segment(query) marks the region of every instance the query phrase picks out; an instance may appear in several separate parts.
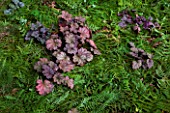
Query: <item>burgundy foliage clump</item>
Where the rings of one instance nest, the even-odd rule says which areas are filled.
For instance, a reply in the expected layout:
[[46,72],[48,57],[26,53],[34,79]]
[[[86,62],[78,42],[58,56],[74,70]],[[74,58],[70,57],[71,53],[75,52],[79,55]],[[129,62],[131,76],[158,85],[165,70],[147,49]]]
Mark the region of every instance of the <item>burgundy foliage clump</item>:
[[144,16],[139,16],[136,12],[135,10],[126,10],[128,9],[124,10],[117,15],[121,17],[121,23],[120,21],[119,26],[122,28],[126,28],[128,24],[134,25],[133,26],[132,30],[133,30],[137,33],[139,33],[140,32],[142,28],[150,31],[152,28],[160,28],[160,26],[157,22],[153,22],[153,18],[151,17],[150,16],[147,20]]
[[[59,29],[57,33],[55,32],[51,33],[50,37],[44,42],[47,49],[51,54],[52,52],[53,61],[49,61],[48,59],[44,58],[40,58],[40,60],[34,65],[34,69],[38,72],[42,74],[45,81],[43,82],[42,80],[38,80],[37,83],[38,84],[36,88],[40,95],[44,95],[50,93],[48,92],[52,91],[53,86],[51,82],[55,83],[58,85],[62,84],[63,85],[68,87],[71,89],[75,88],[74,87],[74,80],[70,78],[67,76],[63,76],[62,73],[67,72],[73,70],[75,66],[82,66],[89,62],[93,60],[93,56],[95,55],[99,55],[101,54],[97,47],[95,43],[92,39],[92,35],[91,30],[87,27],[85,23],[85,19],[82,17],[72,17],[72,15],[65,11],[64,12],[63,10],[61,15],[59,15],[59,20],[58,25]],[[36,24],[32,24],[32,30],[35,30]],[[38,28],[39,30],[39,26],[37,26]],[[42,26],[41,23],[40,26]]]
[[149,68],[153,67],[154,63],[152,59],[153,57],[153,55],[148,53],[143,50],[139,48],[136,48],[134,44],[135,43],[130,42],[129,44],[131,52],[128,54],[132,57],[136,59],[133,61],[132,62],[132,69],[139,69],[141,67],[144,69],[151,69]]

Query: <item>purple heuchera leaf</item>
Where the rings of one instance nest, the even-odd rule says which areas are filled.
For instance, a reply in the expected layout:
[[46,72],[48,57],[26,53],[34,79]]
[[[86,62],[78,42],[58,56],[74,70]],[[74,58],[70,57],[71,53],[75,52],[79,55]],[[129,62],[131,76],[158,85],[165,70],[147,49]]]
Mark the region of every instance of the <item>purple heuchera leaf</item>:
[[66,85],[71,89],[73,89],[74,85],[74,83],[73,79],[70,79],[67,75],[64,79],[64,83],[62,84]]
[[25,37],[25,40],[31,40],[31,34],[34,32],[30,30],[31,31],[28,31]]
[[140,60],[136,61],[133,61],[132,64],[132,69],[139,69],[142,65],[142,61]]
[[73,58],[73,62],[77,63],[77,65],[83,66],[85,64],[86,60],[85,61],[85,56],[81,56],[83,57],[76,55],[74,55]]
[[90,32],[88,28],[86,27],[80,27],[78,31],[80,34],[81,39],[82,43],[83,43],[86,38],[90,38]]
[[62,84],[64,82],[64,78],[62,74],[58,72],[56,73],[55,73],[53,77],[53,81],[57,83],[58,84]]
[[129,44],[130,48],[134,47],[135,49],[135,46],[133,42],[129,42]]
[[44,76],[48,79],[51,79],[52,78],[54,74],[54,70],[50,67],[47,65],[43,65],[42,68],[43,69],[42,72]]
[[151,69],[149,68],[153,67],[154,63],[153,60],[149,59],[147,59],[146,62],[148,68]]
[[57,64],[52,61],[49,61],[48,64],[48,66],[54,70],[55,73],[58,69],[58,68]]
[[70,27],[70,31],[74,33],[77,33],[78,31],[79,25],[76,23],[71,23]]
[[90,46],[96,49],[97,49],[97,47],[93,40],[86,39],[88,40],[86,40],[90,45]]
[[43,26],[38,20],[36,23],[32,23],[31,26],[31,30],[36,30],[41,27],[43,27]]
[[72,19],[72,15],[70,14],[66,11],[62,11],[62,15],[58,16],[60,17],[67,21],[73,20]]
[[131,51],[135,53],[138,53],[139,52],[138,48],[134,47],[130,48]]
[[53,39],[48,39],[46,42],[46,48],[49,50],[53,50],[55,46],[55,43]]
[[141,59],[140,58],[137,53],[131,52],[128,54],[137,59]]
[[76,38],[74,34],[70,33],[71,34],[67,34],[65,37],[66,43],[70,44],[73,43],[77,43],[77,42]]
[[132,17],[129,15],[124,15],[121,20],[127,23],[134,23],[132,21]]
[[97,49],[95,49],[91,47],[90,50],[96,55],[100,55],[102,53]]
[[54,53],[56,52],[52,53],[55,54],[55,58],[56,57],[58,61],[65,60],[70,60],[70,57],[67,56],[66,53],[61,51],[62,52]]
[[144,20],[145,22],[146,20],[143,16],[139,16],[137,15],[135,19],[134,18],[135,23],[139,25],[143,24]]
[[46,80],[44,80],[44,82],[40,79],[38,79],[37,82],[38,86],[37,84],[36,89],[40,95],[44,95],[48,94],[52,91],[54,86],[50,81]]
[[128,25],[123,21],[121,21],[118,25],[123,28],[124,28]]
[[65,48],[63,49],[66,51],[68,52],[66,53],[72,54],[76,54],[77,52],[77,48],[75,44],[71,43],[70,44],[66,44]]
[[39,36],[39,31],[33,31],[31,35],[33,37],[38,38]]
[[137,25],[133,27],[133,30],[137,32],[138,34],[141,30],[140,27]]
[[144,22],[143,28],[146,29],[150,30],[150,29],[154,27],[154,24],[152,22],[148,21]]
[[91,52],[87,51],[88,50],[84,48],[80,48],[78,51],[78,54],[74,55],[73,58],[73,62],[77,63],[77,65],[83,66],[86,61],[88,61],[88,62],[92,60],[93,58],[93,54],[92,56]]
[[44,28],[40,28],[40,32],[44,34],[48,32],[48,29],[43,27]]
[[58,47],[61,47],[62,43],[63,42],[59,39],[51,39],[53,38],[49,39],[46,41],[46,48],[49,50],[57,50]]
[[72,70],[72,68],[73,70],[75,65],[70,61],[66,60],[62,60],[61,62],[60,60],[59,67],[60,69],[64,71],[62,72],[68,72]]
[[35,62],[34,68],[37,72],[41,72],[42,70],[42,65],[44,65],[48,63],[48,59],[46,58],[40,58],[40,59],[36,64]]
[[65,32],[69,30],[69,27],[67,26],[64,27],[60,26],[60,32],[64,33]]
[[68,76],[64,77],[61,73],[56,73],[53,77],[53,81],[57,83],[58,84],[62,84],[66,85],[71,89],[73,89],[74,85],[74,82],[72,78],[71,80]]

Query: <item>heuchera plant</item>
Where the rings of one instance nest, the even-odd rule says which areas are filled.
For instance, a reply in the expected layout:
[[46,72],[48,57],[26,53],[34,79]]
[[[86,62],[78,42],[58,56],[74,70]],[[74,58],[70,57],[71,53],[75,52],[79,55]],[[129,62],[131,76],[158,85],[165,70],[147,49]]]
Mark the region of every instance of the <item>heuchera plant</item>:
[[129,44],[131,52],[129,54],[131,57],[135,58],[135,61],[132,62],[132,69],[139,69],[141,67],[144,69],[150,69],[154,64],[153,59],[152,61],[153,55],[148,53],[147,53],[143,50],[139,48],[136,48],[134,44],[135,43],[130,42]]
[[[133,28],[132,28],[135,32],[139,33],[141,30],[141,28],[145,29],[150,31],[152,28],[160,28],[160,26],[157,22],[153,22],[153,18],[151,17],[150,16],[147,20],[144,16],[139,16],[138,13],[137,15],[135,10],[123,10],[122,12],[117,15],[121,17],[121,23],[120,21],[119,25],[121,28],[125,28],[128,24],[132,24],[133,26]],[[135,15],[135,17],[134,17],[131,15]]]
[[[59,17],[59,28],[58,33],[51,33],[50,38],[47,38],[50,33],[49,33],[47,28],[43,27],[43,25],[38,22],[35,24],[31,24],[31,29],[27,34],[25,38],[25,40],[29,40],[33,37],[35,38],[42,43],[45,43],[47,50],[49,50],[53,57],[54,61],[49,61],[48,59],[44,58],[40,58],[40,59],[36,64],[35,62],[34,68],[37,72],[42,73],[42,74],[47,81],[50,81],[55,83],[59,85],[62,84],[72,89],[74,88],[74,80],[69,78],[68,76],[63,76],[62,73],[64,72],[68,72],[74,69],[75,66],[82,66],[89,62],[93,60],[93,55],[97,55],[101,54],[97,47],[95,43],[92,39],[91,40],[92,36],[90,29],[85,25],[85,19],[82,17],[72,17],[72,15],[65,11],[62,11],[62,13]],[[48,94],[50,90],[54,87],[46,87],[42,81],[39,80],[37,81],[38,85],[36,88],[40,95]],[[52,83],[47,82],[50,84]],[[46,89],[51,88],[48,90]]]

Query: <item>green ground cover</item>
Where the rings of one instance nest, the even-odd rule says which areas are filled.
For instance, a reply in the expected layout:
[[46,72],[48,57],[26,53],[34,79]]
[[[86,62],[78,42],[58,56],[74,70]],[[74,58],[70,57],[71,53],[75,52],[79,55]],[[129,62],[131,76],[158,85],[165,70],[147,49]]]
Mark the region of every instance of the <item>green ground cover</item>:
[[[132,3],[131,0],[66,0],[61,1],[55,0],[56,4],[56,8],[52,8],[42,4],[42,0],[22,0],[25,5],[24,7],[16,10],[10,15],[4,15],[3,11],[9,6],[10,0],[1,0],[0,19],[0,112],[5,113],[67,113],[70,109],[75,108],[81,113],[129,113],[134,112],[163,113],[170,112],[170,47],[170,4],[169,0],[134,0]],[[77,67],[71,72],[64,73],[64,75],[74,79],[74,88],[70,89],[61,85],[55,85],[54,90],[50,94],[43,96],[38,95],[35,88],[36,84],[36,80],[41,76],[32,68],[39,58],[45,57],[50,59],[49,53],[44,46],[34,40],[29,41],[25,41],[24,37],[30,27],[30,23],[34,23],[38,20],[45,26],[50,28],[52,24],[57,25],[58,21],[58,15],[60,15],[62,10],[66,10],[71,14],[75,16],[81,16],[86,18],[86,22],[93,34],[92,38],[95,42],[102,55],[95,56],[93,61],[88,63],[82,67]],[[140,34],[136,34],[129,26],[125,29],[120,28],[118,25],[121,20],[122,19],[116,15],[126,8],[131,9],[135,9],[139,15],[143,15],[147,18],[151,16],[161,25],[161,29],[153,30],[151,33],[145,30],[141,30]],[[131,66],[133,59],[127,55],[130,51],[128,44],[130,41],[135,43],[136,47],[140,48],[153,55],[154,66],[150,69],[146,70],[142,69],[133,70]],[[151,43],[147,41],[152,36],[158,37]],[[155,42],[160,42],[162,43],[156,47],[152,47]],[[51,3],[53,0],[43,0]]]

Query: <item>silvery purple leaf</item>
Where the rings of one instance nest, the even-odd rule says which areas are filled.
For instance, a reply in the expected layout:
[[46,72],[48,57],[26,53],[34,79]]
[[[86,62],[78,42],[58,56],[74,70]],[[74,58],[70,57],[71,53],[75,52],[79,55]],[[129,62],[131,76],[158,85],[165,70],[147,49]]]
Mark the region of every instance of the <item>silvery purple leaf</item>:
[[86,60],[89,62],[93,60],[93,54],[92,56],[91,52],[87,53],[86,54]]
[[57,64],[52,61],[49,61],[48,64],[48,66],[54,70],[55,73],[58,69],[58,68]]
[[145,62],[142,66],[143,69],[147,69],[148,67],[146,63]]
[[132,69],[139,69],[142,65],[142,61],[140,60],[136,61],[133,61],[132,64]]
[[53,81],[57,83],[58,84],[60,84],[64,82],[64,76],[60,73],[56,72],[58,73],[55,73],[53,77]]
[[132,47],[135,47],[135,44],[133,42],[129,42],[130,49]]
[[154,27],[154,24],[152,22],[148,21],[146,21],[145,23],[144,21],[143,28],[145,29],[149,29],[149,30]]
[[63,72],[68,72],[72,70],[72,68],[73,70],[75,65],[70,61],[66,60],[62,60],[61,62],[60,60],[59,67]]
[[141,15],[141,19],[144,23],[146,20],[146,18],[142,16]]
[[55,50],[52,55],[56,57],[57,57],[57,55],[62,51],[60,50]]
[[42,70],[42,64],[39,60],[36,64],[35,62],[34,69],[35,70],[38,72],[41,72]]
[[66,51],[68,52],[66,53],[72,54],[76,54],[77,52],[77,48],[75,44],[71,43],[72,44],[66,44],[66,45],[64,49]]
[[146,62],[148,68],[151,69],[149,68],[153,67],[154,63],[153,60],[149,59],[147,59]]
[[42,72],[44,76],[48,79],[52,78],[54,74],[54,70],[50,67],[47,65],[43,65],[42,68],[43,69]]
[[44,28],[40,28],[40,32],[42,33],[46,33],[48,30],[49,29],[42,27]]
[[98,49],[93,49],[95,48],[90,47],[90,51],[94,52],[93,53],[93,54],[98,55],[102,54],[101,53]]
[[145,53],[145,51],[139,48],[138,47],[138,51],[141,53]]
[[49,39],[46,41],[46,48],[49,50],[57,50],[58,47],[61,47],[62,43],[63,42],[59,39],[51,39],[53,38]]
[[92,47],[96,49],[97,49],[97,47],[94,41],[90,39],[91,40],[87,39],[86,42],[88,42],[90,45]]
[[38,38],[39,36],[39,31],[33,31],[31,35],[33,37]]
[[61,51],[62,52],[58,52],[56,56],[56,57],[58,61],[65,60],[70,60],[70,57],[67,56],[66,53]]
[[70,14],[66,11],[62,11],[62,15],[58,16],[60,17],[68,22],[69,21],[72,19],[72,15]]
[[121,21],[118,25],[123,28],[124,28],[128,25],[123,21]]
[[83,39],[90,38],[90,32],[88,28],[86,27],[79,27],[78,33],[79,32],[80,33],[80,37]]
[[133,52],[129,52],[129,56],[130,55],[135,58],[139,59],[138,54]]
[[134,18],[135,23],[139,25],[143,24],[143,21],[144,17],[140,16],[137,15],[135,19]]
[[62,84],[66,85],[71,89],[73,89],[74,85],[74,83],[73,79],[70,79],[67,75],[64,79],[64,83]]
[[135,53],[138,53],[138,48],[133,47],[129,49],[131,50],[131,51]]
[[133,27],[133,30],[137,32],[138,34],[141,30],[140,27],[137,25]]
[[126,15],[122,15],[124,16],[120,19],[123,21],[126,21],[127,20],[127,16]]
[[33,31],[28,31],[25,37],[25,40],[31,40],[31,35]]
[[69,27],[67,26],[64,27],[60,26],[60,31],[63,33],[67,31],[68,29],[69,31]]
[[74,55],[73,58],[73,62],[76,63],[77,63],[77,65],[83,66],[85,64],[86,60],[85,61],[85,56],[81,55],[83,56]]
[[40,58],[40,60],[39,61],[35,63],[34,68],[37,72],[41,72],[42,70],[42,66],[48,63],[48,59],[46,58]]
[[76,41],[75,35],[71,33],[65,36],[66,43],[71,44],[71,43],[75,43]]

